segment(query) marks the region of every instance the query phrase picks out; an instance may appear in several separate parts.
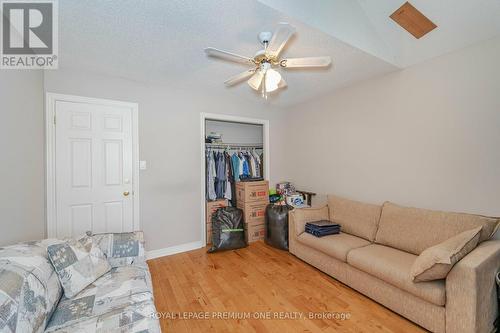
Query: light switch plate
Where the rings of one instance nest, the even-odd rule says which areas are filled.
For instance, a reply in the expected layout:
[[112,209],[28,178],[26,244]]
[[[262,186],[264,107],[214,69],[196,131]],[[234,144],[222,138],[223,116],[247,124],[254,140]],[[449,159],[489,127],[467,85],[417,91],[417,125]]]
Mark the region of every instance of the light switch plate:
[[147,161],[140,161],[139,165],[139,169],[142,170],[146,170],[147,168]]

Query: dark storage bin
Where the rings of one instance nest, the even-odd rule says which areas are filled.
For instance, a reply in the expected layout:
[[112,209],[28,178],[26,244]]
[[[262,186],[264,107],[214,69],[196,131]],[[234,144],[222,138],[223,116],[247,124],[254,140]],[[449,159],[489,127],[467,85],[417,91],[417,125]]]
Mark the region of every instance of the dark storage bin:
[[265,243],[269,245],[279,249],[288,250],[288,212],[294,208],[287,205],[277,205],[271,204],[266,207],[266,224]]

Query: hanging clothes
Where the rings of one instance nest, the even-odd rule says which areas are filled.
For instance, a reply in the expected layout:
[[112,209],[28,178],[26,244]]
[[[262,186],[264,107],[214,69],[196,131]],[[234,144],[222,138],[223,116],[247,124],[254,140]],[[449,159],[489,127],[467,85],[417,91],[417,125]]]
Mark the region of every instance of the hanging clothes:
[[260,165],[260,171],[261,177],[264,177],[264,153],[261,153],[259,157],[261,162]]
[[262,158],[254,151],[233,151],[230,153],[227,149],[223,151],[217,151],[207,148],[205,156],[206,173],[205,177],[206,185],[206,199],[211,201],[219,199],[226,199],[230,201],[232,206],[236,206],[236,183],[242,180],[251,180],[257,178],[261,178],[263,174],[262,169]]
[[224,196],[226,199],[231,200],[233,191],[232,186],[233,181],[234,183],[234,178],[232,174],[232,164],[231,159],[228,153],[225,150],[224,155],[224,159],[226,170],[226,188]]
[[261,161],[259,156],[254,149],[251,153],[254,158],[256,166],[256,177],[258,177],[258,178],[262,177],[261,168]]
[[242,171],[241,175],[244,177],[250,177],[250,172],[248,160],[246,154],[242,153],[240,158],[242,161]]
[[247,152],[248,160],[250,168],[250,173],[251,177],[255,178],[259,177],[257,175],[257,170],[255,158],[251,153],[252,152]]
[[207,155],[207,164],[206,162],[207,168],[207,196],[208,200],[216,200],[217,196],[216,194],[215,187],[216,170],[214,153],[210,150],[209,150],[206,155]]
[[225,158],[223,153],[219,152],[217,152],[215,160],[216,166],[216,173],[215,190],[217,199],[221,199],[225,197],[224,196],[226,188],[226,171]]
[[244,172],[245,170],[244,164],[245,160],[241,152],[240,151],[237,155],[240,161],[239,166],[239,179],[242,179],[240,178],[246,174]]
[[233,171],[234,181],[236,182],[240,180],[240,158],[239,158],[237,153],[233,153],[231,157],[233,167]]
[[236,207],[236,182],[234,172],[233,162],[232,155],[228,152],[226,150],[225,156],[226,154],[226,165],[228,166],[227,181],[229,183],[229,187],[226,191],[230,191],[230,197],[228,197],[228,201],[229,199],[231,203],[231,206]]

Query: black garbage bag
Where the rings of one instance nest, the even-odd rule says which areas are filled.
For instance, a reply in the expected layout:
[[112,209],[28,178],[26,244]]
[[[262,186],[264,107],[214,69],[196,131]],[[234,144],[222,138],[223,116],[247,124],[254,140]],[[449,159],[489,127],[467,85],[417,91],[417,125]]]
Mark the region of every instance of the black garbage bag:
[[218,209],[212,216],[212,246],[208,251],[209,253],[226,250],[236,249],[246,247],[244,224],[243,211],[240,209],[232,207],[224,207]]
[[288,205],[277,205],[271,204],[266,207],[266,224],[265,243],[269,245],[279,249],[288,250],[288,212],[294,208]]

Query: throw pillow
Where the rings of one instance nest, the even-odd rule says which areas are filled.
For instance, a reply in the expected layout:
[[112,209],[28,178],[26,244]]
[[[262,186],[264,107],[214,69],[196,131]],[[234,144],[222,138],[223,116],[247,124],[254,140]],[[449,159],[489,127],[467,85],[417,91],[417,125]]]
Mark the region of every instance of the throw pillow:
[[461,233],[439,244],[428,248],[421,253],[413,264],[411,271],[411,276],[414,282],[431,281],[445,278],[455,264],[464,257],[476,247],[479,241],[482,227],[478,227]]
[[66,297],[71,298],[77,294],[101,276],[110,270],[111,268],[100,248],[94,245],[91,237],[85,236],[77,240],[70,240],[57,244],[51,245],[47,248],[48,256],[57,274],[63,288]]

